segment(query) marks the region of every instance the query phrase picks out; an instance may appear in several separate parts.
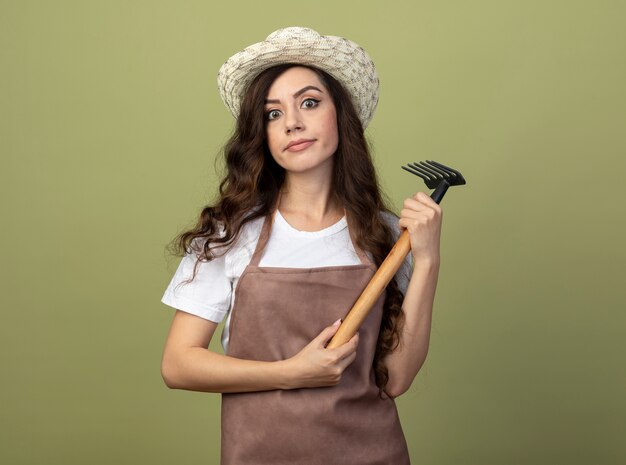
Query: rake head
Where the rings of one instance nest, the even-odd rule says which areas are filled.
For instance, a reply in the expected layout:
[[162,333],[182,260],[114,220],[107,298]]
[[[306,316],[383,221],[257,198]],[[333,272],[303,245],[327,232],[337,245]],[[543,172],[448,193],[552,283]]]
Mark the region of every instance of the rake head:
[[413,174],[418,176],[424,180],[428,188],[437,190],[430,196],[439,204],[449,186],[453,186],[467,184],[461,173],[453,169],[432,160],[408,163],[407,166],[402,166],[403,169]]

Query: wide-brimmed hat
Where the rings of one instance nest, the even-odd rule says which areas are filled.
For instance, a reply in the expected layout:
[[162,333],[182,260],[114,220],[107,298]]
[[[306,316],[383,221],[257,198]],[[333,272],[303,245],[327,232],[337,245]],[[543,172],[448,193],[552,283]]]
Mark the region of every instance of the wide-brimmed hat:
[[311,29],[302,27],[288,27],[273,32],[263,41],[250,46],[230,57],[220,68],[217,81],[221,97],[230,112],[237,118],[242,98],[252,80],[263,71],[275,65],[290,63],[307,65],[323,70],[339,81],[350,94],[357,113],[364,128],[369,124],[377,105],[379,92],[379,81],[374,64],[365,51],[355,43],[344,38],[333,36],[324,36]]

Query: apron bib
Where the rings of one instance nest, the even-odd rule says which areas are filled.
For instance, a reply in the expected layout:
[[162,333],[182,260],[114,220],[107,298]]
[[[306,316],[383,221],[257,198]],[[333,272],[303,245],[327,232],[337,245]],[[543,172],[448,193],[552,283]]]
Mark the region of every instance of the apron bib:
[[[384,293],[379,299],[359,330],[360,340],[356,358],[344,371],[339,385],[329,387],[222,394],[222,419],[221,464],[226,465],[353,465],[406,465],[410,463],[405,439],[400,424],[394,400],[390,398],[380,399],[374,376],[373,361],[382,317]],[[270,235],[272,215],[265,220],[252,260],[240,277],[231,316],[228,355],[237,358],[262,361],[280,361],[294,356],[332,322],[344,317],[374,274],[375,267],[366,255],[352,242],[362,264],[304,269],[290,268],[260,267],[259,263]]]

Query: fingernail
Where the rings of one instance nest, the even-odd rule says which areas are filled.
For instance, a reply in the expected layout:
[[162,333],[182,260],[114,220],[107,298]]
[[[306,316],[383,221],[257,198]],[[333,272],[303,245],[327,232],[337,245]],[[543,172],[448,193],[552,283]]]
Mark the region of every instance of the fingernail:
[[342,319],[339,319],[335,321],[332,326],[335,326],[341,323],[342,321]]

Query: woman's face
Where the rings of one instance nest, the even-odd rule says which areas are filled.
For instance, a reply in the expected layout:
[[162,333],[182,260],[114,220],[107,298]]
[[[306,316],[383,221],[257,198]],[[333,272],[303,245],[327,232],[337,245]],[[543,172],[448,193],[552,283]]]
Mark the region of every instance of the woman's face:
[[328,169],[328,173],[332,171],[333,155],[338,147],[338,132],[335,106],[331,96],[314,71],[304,67],[292,67],[276,78],[269,90],[265,105],[266,126],[268,146],[273,157],[279,165],[289,172],[304,172],[314,169]]

